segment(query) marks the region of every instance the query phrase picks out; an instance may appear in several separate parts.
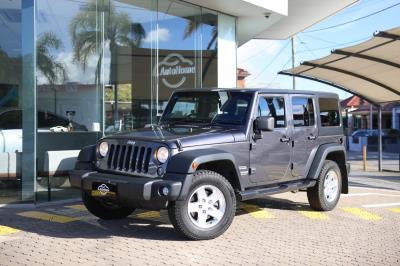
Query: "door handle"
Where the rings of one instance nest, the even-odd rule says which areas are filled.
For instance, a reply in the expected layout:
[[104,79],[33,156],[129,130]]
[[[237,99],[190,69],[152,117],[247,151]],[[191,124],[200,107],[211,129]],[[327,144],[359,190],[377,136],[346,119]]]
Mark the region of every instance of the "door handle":
[[308,140],[314,140],[318,137],[316,136],[315,136],[311,134],[311,135],[308,136]]
[[280,138],[280,142],[288,143],[290,140],[290,138],[288,138],[285,136],[284,136]]

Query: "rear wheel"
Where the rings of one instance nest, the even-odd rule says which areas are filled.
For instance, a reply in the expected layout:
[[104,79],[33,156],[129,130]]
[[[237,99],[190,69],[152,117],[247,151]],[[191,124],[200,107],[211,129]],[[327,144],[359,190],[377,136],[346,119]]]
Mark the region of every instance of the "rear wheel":
[[82,191],[82,199],[85,206],[92,214],[100,218],[105,220],[118,219],[122,219],[132,214],[135,209],[131,208],[124,207],[112,202],[108,202],[103,200],[94,198],[87,193],[89,192]]
[[330,211],[336,206],[338,201],[340,197],[342,185],[342,179],[340,170],[336,162],[328,160],[327,159],[324,163],[318,178],[316,185],[307,189],[307,195],[311,208],[321,211]]
[[199,170],[194,174],[193,181],[186,199],[181,201],[171,202],[168,207],[168,211],[170,219],[175,229],[191,240],[203,240],[215,238],[222,234],[228,229],[234,218],[236,207],[236,198],[232,187],[228,181],[222,176],[212,171]]

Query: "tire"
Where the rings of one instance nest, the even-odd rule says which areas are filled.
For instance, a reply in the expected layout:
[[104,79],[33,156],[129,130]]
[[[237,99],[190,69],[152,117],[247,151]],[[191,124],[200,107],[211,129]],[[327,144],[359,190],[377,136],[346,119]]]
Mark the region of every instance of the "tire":
[[328,160],[325,161],[318,177],[316,185],[307,189],[307,197],[310,205],[312,209],[320,211],[329,211],[333,209],[337,204],[339,200],[341,192],[342,186],[342,179],[341,172],[336,162]]
[[[187,196],[184,200],[171,202],[168,207],[169,218],[175,229],[186,237],[193,240],[206,240],[216,238],[225,232],[231,224],[235,215],[236,207],[236,199],[234,191],[230,183],[222,176],[216,172],[205,170],[199,170],[194,173],[193,180]],[[189,213],[189,208],[195,211]]]
[[132,214],[135,209],[133,208],[128,208],[98,200],[89,195],[87,192],[83,191],[82,194],[82,199],[85,206],[88,210],[89,212],[98,217],[105,220],[120,219],[121,219],[125,218],[131,214]]

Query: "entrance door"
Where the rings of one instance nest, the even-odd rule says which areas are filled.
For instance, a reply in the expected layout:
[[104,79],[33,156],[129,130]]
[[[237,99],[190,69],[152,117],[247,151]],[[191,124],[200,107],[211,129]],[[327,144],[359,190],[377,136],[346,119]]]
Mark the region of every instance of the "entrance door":
[[298,179],[304,178],[306,174],[305,171],[306,165],[310,154],[316,143],[317,136],[318,132],[315,120],[315,107],[314,101],[312,96],[292,96],[291,101],[293,120],[293,151],[292,164],[293,162],[292,176]]
[[291,157],[290,132],[287,123],[285,105],[286,100],[284,95],[260,95],[258,101],[258,108],[256,117],[265,116],[270,116],[275,118],[275,126],[274,130],[269,132],[265,131],[261,132],[263,138],[255,140],[252,140],[252,148],[250,152],[250,165],[252,174],[250,176],[251,181],[261,185],[275,182],[279,180],[284,180],[291,174],[288,170],[290,165]]

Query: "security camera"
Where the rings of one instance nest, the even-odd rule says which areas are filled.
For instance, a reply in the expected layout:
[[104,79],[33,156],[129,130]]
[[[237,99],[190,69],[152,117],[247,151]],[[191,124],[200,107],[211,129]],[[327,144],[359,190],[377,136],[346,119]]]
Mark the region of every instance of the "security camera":
[[264,13],[264,16],[267,20],[271,15],[271,13]]

